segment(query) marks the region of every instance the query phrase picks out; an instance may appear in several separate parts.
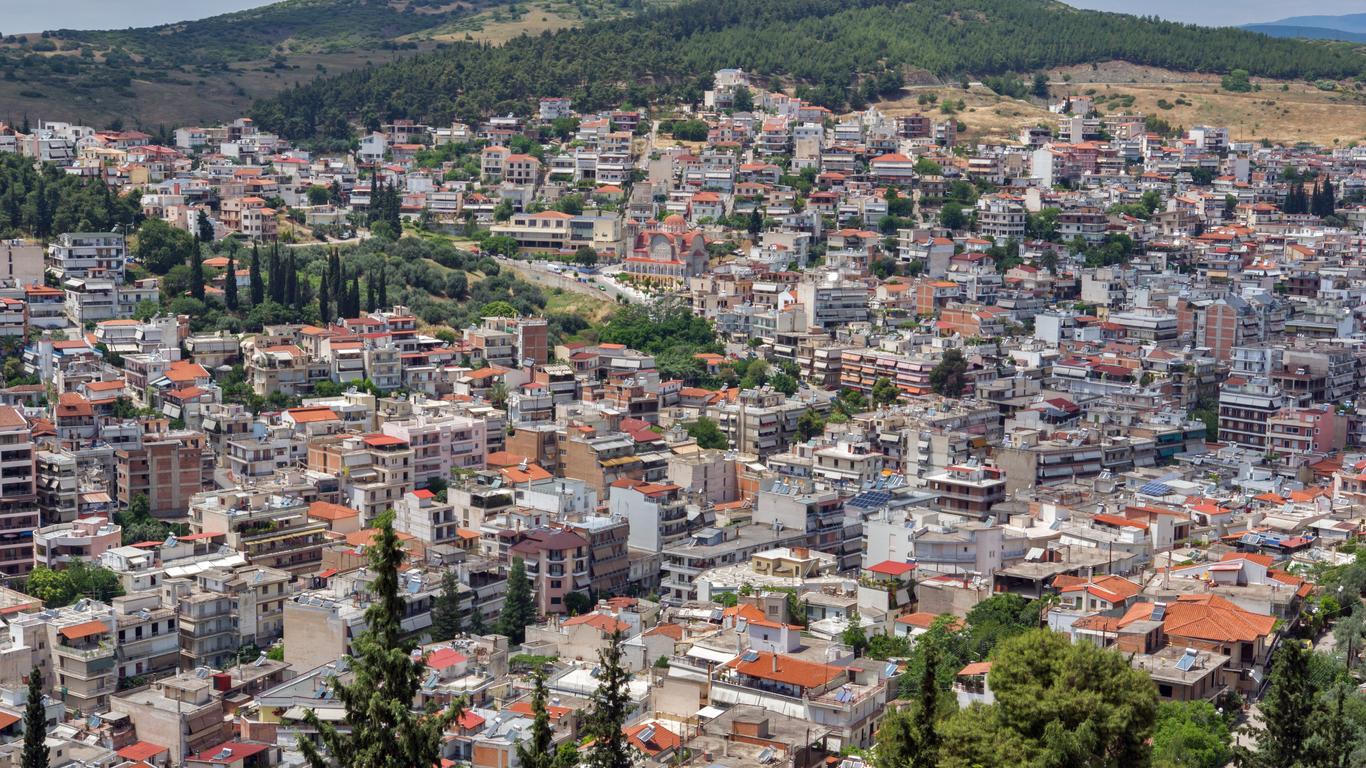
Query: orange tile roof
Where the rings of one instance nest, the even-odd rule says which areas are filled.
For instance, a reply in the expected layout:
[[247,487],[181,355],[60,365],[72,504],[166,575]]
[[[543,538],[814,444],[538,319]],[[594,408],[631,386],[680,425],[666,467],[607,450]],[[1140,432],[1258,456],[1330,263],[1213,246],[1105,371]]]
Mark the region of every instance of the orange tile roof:
[[60,394],[55,412],[57,417],[77,417],[93,415],[93,409],[88,399],[78,393],[69,392]]
[[145,741],[138,741],[117,751],[118,755],[128,760],[137,761],[145,761],[157,755],[168,751],[168,747]]
[[611,616],[595,612],[574,617],[563,621],[562,626],[568,627],[572,626],[587,625],[591,626],[606,634],[610,634],[617,631],[624,632],[630,629],[629,625]]
[[297,424],[314,423],[328,421],[340,421],[340,417],[328,407],[324,406],[305,407],[288,409],[285,413]]
[[[942,614],[936,614],[928,612],[916,612],[903,615],[894,620],[899,624],[907,625],[929,630],[935,621],[939,619]],[[950,621],[950,628],[956,629],[961,628],[963,621],[957,617],[952,617]]]
[[109,626],[102,621],[95,620],[85,622],[65,627],[60,630],[60,634],[69,639],[73,640],[109,632],[110,630]]
[[957,676],[972,676],[986,674],[991,670],[992,662],[975,662],[967,665],[957,672]]
[[210,375],[203,366],[197,363],[186,361],[177,361],[168,367],[164,375],[170,380],[175,382],[186,383],[199,379],[207,379]]
[[[681,738],[658,723],[642,723],[622,731],[627,737],[628,741],[637,749],[653,757],[667,751],[677,749],[681,744]],[[642,741],[639,736],[648,729],[652,730],[649,741]]]
[[359,511],[342,505],[323,501],[315,501],[309,504],[308,516],[316,519],[333,521],[354,518],[360,515]]
[[798,658],[769,652],[760,652],[754,661],[744,661],[744,657],[734,659],[726,664],[742,674],[761,679],[770,680],[802,688],[817,688],[847,673],[844,668],[820,663],[806,661]]
[[[529,717],[533,715],[533,711],[530,702],[526,700],[520,700],[506,707],[504,710]],[[559,720],[573,712],[572,708],[549,704],[545,706],[547,714],[552,721]]]

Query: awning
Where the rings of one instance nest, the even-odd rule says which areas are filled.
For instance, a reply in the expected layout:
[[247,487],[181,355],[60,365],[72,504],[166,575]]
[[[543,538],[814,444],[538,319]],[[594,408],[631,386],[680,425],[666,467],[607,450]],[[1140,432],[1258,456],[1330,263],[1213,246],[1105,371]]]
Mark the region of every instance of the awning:
[[714,650],[709,648],[694,646],[687,651],[686,655],[690,657],[721,664],[728,663],[737,657],[737,654]]
[[[319,720],[326,722],[341,722],[345,720],[346,714],[344,709],[336,708],[325,708],[312,710]],[[306,708],[298,705],[288,708],[283,715],[283,718],[287,720],[302,720],[305,716]]]

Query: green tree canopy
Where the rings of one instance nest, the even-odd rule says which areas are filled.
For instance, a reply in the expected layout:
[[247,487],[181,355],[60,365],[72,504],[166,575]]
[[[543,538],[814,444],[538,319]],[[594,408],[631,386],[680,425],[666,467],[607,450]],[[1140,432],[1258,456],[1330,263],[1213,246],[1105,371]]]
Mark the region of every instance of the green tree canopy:
[[512,644],[520,644],[524,640],[526,627],[534,623],[538,613],[534,601],[531,584],[526,574],[524,561],[520,558],[513,558],[507,580],[507,589],[504,602],[497,626],[498,633],[506,635]]
[[185,263],[193,247],[194,241],[192,236],[189,232],[172,226],[163,220],[156,218],[145,221],[137,232],[137,245],[135,251],[137,257],[148,270],[157,275],[164,275],[174,266]]
[[929,378],[932,390],[936,393],[948,397],[960,397],[968,384],[967,375],[968,365],[966,359],[960,350],[955,348],[945,351],[939,363],[931,370]]
[[694,439],[699,447],[707,449],[726,449],[730,443],[715,421],[705,417],[701,417],[687,425],[686,429],[690,437]]
[[442,736],[461,711],[461,704],[440,709],[433,705],[417,712],[412,708],[425,672],[425,660],[412,658],[413,643],[407,639],[402,623],[406,611],[399,585],[399,574],[405,555],[393,527],[391,511],[377,518],[377,531],[369,556],[374,579],[369,588],[373,600],[366,612],[367,628],[354,640],[349,682],[333,677],[326,681],[345,709],[348,731],[338,730],[333,724],[320,720],[314,710],[306,710],[304,720],[317,732],[321,745],[303,737],[298,744],[311,768],[410,768],[440,764]]
[[994,705],[973,707],[955,714],[944,723],[940,764],[949,768],[999,764],[1000,755],[1010,754],[1013,764],[1118,768],[1146,765],[1157,711],[1156,689],[1146,672],[1132,668],[1121,654],[1086,643],[1071,644],[1065,636],[1045,630],[1032,630],[1004,641],[995,652],[988,680],[995,697]]

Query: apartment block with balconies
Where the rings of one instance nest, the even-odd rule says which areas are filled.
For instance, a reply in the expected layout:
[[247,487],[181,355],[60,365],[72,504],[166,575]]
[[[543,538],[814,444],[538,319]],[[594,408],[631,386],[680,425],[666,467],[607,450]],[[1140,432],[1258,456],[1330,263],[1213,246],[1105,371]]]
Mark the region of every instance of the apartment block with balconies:
[[101,517],[81,518],[71,523],[60,523],[37,529],[33,534],[34,564],[54,569],[64,568],[74,560],[91,561],[98,560],[102,553],[121,544],[122,528]]
[[926,479],[930,490],[938,494],[937,505],[946,512],[978,520],[986,520],[993,505],[1005,499],[1006,480],[1002,471],[998,467],[968,464],[948,466],[944,471],[928,475]]
[[16,408],[0,405],[0,573],[12,576],[23,576],[33,568],[33,532],[39,525],[40,518],[35,471],[35,454],[30,423]]
[[46,270],[61,280],[69,278],[102,278],[118,282],[123,280],[126,260],[126,252],[124,236],[114,233],[64,233],[49,247],[46,259]]
[[523,559],[527,575],[534,587],[538,612],[545,615],[566,613],[565,598],[571,592],[587,593],[594,586],[590,576],[589,561],[589,544],[584,538],[569,530],[538,529],[529,532],[523,540],[510,548],[509,556]]

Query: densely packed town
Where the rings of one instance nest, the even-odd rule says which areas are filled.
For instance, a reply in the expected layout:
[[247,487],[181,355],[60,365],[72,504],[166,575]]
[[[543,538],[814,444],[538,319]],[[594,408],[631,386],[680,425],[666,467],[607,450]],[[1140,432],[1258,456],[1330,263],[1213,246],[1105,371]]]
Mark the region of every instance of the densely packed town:
[[[415,706],[464,702],[442,737],[443,764],[512,768],[540,713],[548,712],[555,746],[580,744],[603,648],[614,644],[629,675],[625,737],[643,764],[861,766],[882,718],[905,696],[908,664],[928,638],[987,637],[1007,624],[1050,628],[1074,644],[1113,648],[1157,685],[1159,699],[1244,709],[1264,694],[1274,651],[1285,643],[1332,643],[1323,625],[1350,595],[1323,593],[1317,575],[1351,565],[1366,513],[1366,327],[1366,149],[1243,142],[1217,126],[1176,129],[1139,114],[1111,114],[1081,93],[1060,98],[1053,123],[1025,127],[1015,142],[965,144],[957,116],[926,99],[920,114],[832,114],[724,69],[696,112],[578,114],[569,99],[546,96],[535,113],[467,125],[379,124],[348,153],[309,153],[243,120],[152,135],[54,122],[0,128],[0,149],[140,196],[141,226],[0,242],[0,335],[6,338],[0,430],[0,740],[15,766],[35,669],[53,766],[300,766],[300,742],[345,719],[328,681],[345,678],[372,599],[377,520],[399,535],[402,625],[427,662]],[[369,214],[386,195],[408,234],[450,235],[536,283],[617,308],[638,305],[706,320],[718,351],[689,352],[682,378],[651,351],[558,330],[544,317],[495,311],[462,328],[440,327],[383,295],[324,309],[319,324],[271,323],[245,331],[194,331],[138,259],[134,242],[153,222],[212,240],[205,301],[248,301],[265,255],[401,235]],[[993,702],[989,641],[957,658],[951,688],[959,706]]]

